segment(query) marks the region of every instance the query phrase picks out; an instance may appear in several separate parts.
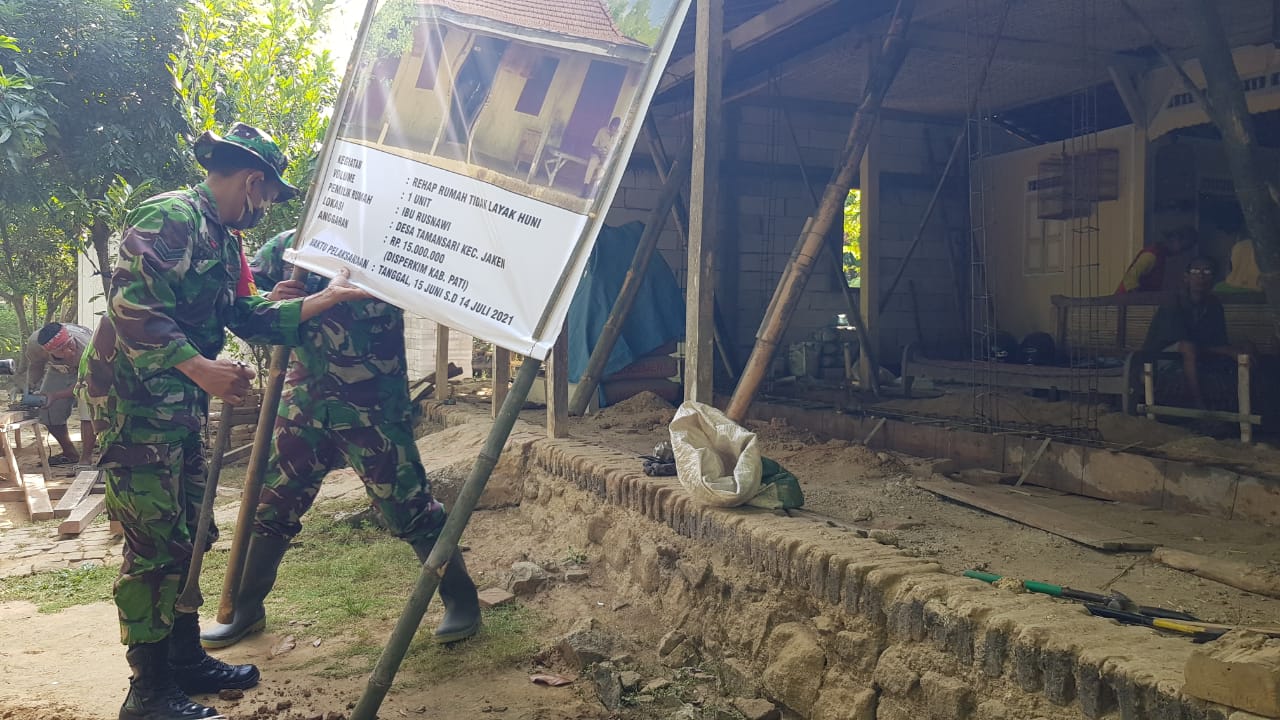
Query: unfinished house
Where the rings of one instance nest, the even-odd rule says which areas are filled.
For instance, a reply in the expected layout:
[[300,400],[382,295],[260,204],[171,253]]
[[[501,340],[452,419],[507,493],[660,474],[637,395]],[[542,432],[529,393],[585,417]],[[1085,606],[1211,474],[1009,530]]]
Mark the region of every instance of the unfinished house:
[[[1202,104],[1207,82],[1200,60],[1216,43],[1234,64],[1255,129],[1251,156],[1271,179],[1280,167],[1280,56],[1274,3],[1234,0],[1210,3],[1220,27],[1204,22],[1199,0],[919,0],[701,0],[684,27],[606,222],[647,222],[641,250],[653,245],[681,285],[688,314],[679,358],[685,399],[714,404],[760,436],[761,451],[795,473],[806,495],[805,510],[784,516],[701,508],[674,483],[621,470],[663,438],[671,416],[648,399],[622,400],[581,421],[564,418],[563,354],[553,354],[548,422],[553,437],[573,436],[530,462],[609,503],[647,516],[726,562],[744,564],[811,602],[789,628],[780,645],[750,645],[724,624],[705,652],[747,657],[768,691],[803,718],[1235,718],[1280,715],[1280,700],[1260,700],[1187,642],[1114,625],[1136,621],[1123,601],[1080,607],[1008,600],[954,576],[959,571],[1142,594],[1183,615],[1265,625],[1275,617],[1280,481],[1276,473],[1277,327],[1261,285],[1225,141]],[[1195,371],[1202,398],[1191,397],[1185,358],[1155,330],[1182,304],[1209,294],[1220,303],[1226,338]],[[701,618],[750,609],[741,586],[702,577],[685,588],[720,588]],[[812,685],[787,685],[770,662],[801,661],[797,637],[819,648]],[[508,376],[498,353],[495,394],[501,397]],[[691,180],[676,170],[690,156]]]

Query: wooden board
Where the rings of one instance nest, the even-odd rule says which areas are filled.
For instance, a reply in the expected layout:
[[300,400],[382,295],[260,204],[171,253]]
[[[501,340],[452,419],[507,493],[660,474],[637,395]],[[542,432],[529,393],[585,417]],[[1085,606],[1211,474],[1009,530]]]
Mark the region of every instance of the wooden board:
[[940,496],[977,509],[1072,540],[1095,549],[1114,552],[1129,551],[1148,551],[1156,547],[1157,543],[1127,532],[1043,506],[1012,493],[1008,489],[971,486],[960,483],[932,481],[921,481],[916,483],[919,487]]
[[88,495],[93,486],[98,480],[100,476],[100,471],[94,470],[86,470],[78,473],[75,479],[58,502],[54,509],[54,517],[63,518],[68,517],[74,509]]
[[52,504],[42,475],[31,473],[24,473],[19,466],[15,449],[9,442],[7,430],[19,432],[22,426],[36,421],[28,420],[6,428],[6,432],[0,432],[0,449],[5,453],[8,472],[11,479],[16,479],[22,488],[30,519],[35,522],[54,518]]
[[105,495],[91,494],[73,510],[70,514],[59,526],[59,535],[80,535],[105,508]]

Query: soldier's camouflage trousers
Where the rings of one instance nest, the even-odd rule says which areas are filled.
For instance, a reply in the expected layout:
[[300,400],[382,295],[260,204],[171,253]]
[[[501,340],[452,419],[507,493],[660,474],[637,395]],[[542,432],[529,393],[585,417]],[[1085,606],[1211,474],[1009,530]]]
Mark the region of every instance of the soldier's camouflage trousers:
[[301,519],[314,502],[324,477],[343,458],[363,480],[367,493],[390,531],[397,537],[411,542],[434,541],[447,519],[443,506],[432,497],[430,484],[422,465],[410,422],[403,422],[336,430],[328,430],[308,424],[305,419],[293,420],[281,416],[277,420],[273,447],[256,514],[254,530],[256,534],[294,537],[301,529]]
[[[174,617],[174,605],[189,567],[206,477],[206,466],[201,437],[195,433],[181,433],[186,436],[174,442],[130,442],[131,438],[112,437],[106,443],[100,463],[106,479],[106,506],[109,516],[122,524],[124,531],[123,563],[113,591],[121,626],[121,640],[127,645],[160,641],[170,633]],[[217,537],[216,527],[210,527],[209,547]]]

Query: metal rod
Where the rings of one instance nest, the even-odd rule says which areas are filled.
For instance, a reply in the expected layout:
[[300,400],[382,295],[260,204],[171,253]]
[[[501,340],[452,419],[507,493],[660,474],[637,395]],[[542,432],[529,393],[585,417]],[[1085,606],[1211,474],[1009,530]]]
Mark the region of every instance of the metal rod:
[[593,349],[584,372],[575,388],[569,408],[571,414],[580,415],[584,413],[601,380],[603,372],[629,315],[652,260],[667,219],[682,187],[688,178],[691,165],[687,145],[677,157],[667,178],[657,203],[646,218],[644,229],[618,295]]
[[351,720],[376,720],[378,710],[387,694],[438,585],[446,564],[453,553],[504,447],[537,375],[541,361],[527,357],[517,373],[513,387],[501,407],[483,446],[438,538],[421,570],[417,583],[368,681],[365,691],[351,714]]
[[[242,494],[220,598],[217,620],[224,624],[233,622],[236,602],[242,578],[244,564],[263,479],[270,453],[278,407],[283,391],[284,376],[290,350],[283,346],[277,346],[272,349],[271,361]],[[363,47],[378,1],[368,0],[335,104],[335,113],[330,119],[315,170],[322,178],[335,142],[347,100],[351,93]],[[320,192],[309,191],[293,239],[293,247],[298,247],[304,225]],[[291,279],[302,280],[308,274],[305,269],[295,266]],[[317,186],[313,179],[312,190]]]
[[[927,205],[912,242],[904,256],[893,279],[880,297],[879,307],[883,307],[890,299],[906,270],[909,262],[921,241],[948,179],[952,168],[968,135],[967,126],[958,133],[941,176]],[[966,117],[972,117],[976,112],[981,93],[984,87],[1012,6],[1012,0],[1005,0],[1001,17],[997,24],[992,43],[976,81]]]

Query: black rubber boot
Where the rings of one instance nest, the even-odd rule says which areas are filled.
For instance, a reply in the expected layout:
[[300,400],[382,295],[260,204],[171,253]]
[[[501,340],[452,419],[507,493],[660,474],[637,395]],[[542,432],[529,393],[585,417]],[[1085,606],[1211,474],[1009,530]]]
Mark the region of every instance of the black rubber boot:
[[255,534],[251,539],[245,562],[240,590],[237,599],[233,621],[227,624],[213,624],[200,634],[200,642],[205,648],[216,649],[231,646],[250,634],[262,631],[265,627],[265,611],[263,603],[275,583],[279,566],[289,545],[290,539],[277,536],[263,536]]
[[222,717],[213,709],[194,702],[176,685],[170,672],[169,659],[170,638],[159,642],[131,645],[125,654],[132,671],[129,692],[119,712],[118,720],[197,720]]
[[[446,612],[434,634],[434,642],[441,644],[453,643],[475,635],[481,627],[481,615],[476,587],[467,572],[461,551],[456,548],[446,567],[438,587],[439,595]],[[433,544],[413,543],[413,548],[420,562],[425,563]]]
[[223,689],[247,689],[257,685],[260,677],[259,669],[252,664],[238,665],[227,664],[207,654],[201,645],[198,616],[194,614],[178,613],[173,626],[169,658],[174,680],[183,691],[191,695],[216,693]]

